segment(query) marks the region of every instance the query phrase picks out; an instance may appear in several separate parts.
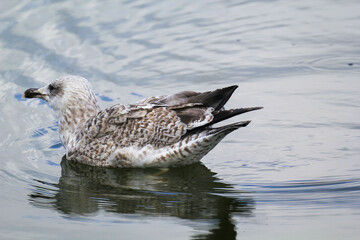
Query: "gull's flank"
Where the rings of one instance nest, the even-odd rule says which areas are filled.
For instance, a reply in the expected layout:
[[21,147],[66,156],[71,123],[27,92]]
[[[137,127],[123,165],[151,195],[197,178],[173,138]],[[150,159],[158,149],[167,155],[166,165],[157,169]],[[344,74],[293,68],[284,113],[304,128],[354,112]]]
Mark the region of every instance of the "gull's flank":
[[233,86],[202,93],[190,91],[185,91],[172,95],[148,98],[134,104],[118,104],[102,110],[98,107],[96,98],[89,83],[85,78],[77,76],[67,76],[58,79],[46,86],[38,89],[32,88],[25,91],[24,98],[40,98],[46,100],[56,113],[58,118],[60,139],[66,150],[67,159],[95,166],[132,167],[158,167],[188,165],[197,162],[213,148],[229,133],[241,127],[247,126],[251,121],[242,121],[216,128],[212,128],[212,125],[239,114],[260,109],[262,107],[241,108],[225,110],[224,105],[238,86]]

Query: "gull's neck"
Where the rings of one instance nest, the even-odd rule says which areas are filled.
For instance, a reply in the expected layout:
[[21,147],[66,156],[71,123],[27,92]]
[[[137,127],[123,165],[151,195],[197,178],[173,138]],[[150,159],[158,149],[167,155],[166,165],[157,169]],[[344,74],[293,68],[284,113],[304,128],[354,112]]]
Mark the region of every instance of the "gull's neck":
[[79,131],[83,128],[87,120],[92,117],[99,112],[99,108],[94,94],[90,99],[77,99],[74,104],[72,104],[62,109],[56,110],[57,115],[59,124],[59,131],[60,139],[62,143],[65,148],[67,153],[73,151],[75,147],[76,141],[76,136]]

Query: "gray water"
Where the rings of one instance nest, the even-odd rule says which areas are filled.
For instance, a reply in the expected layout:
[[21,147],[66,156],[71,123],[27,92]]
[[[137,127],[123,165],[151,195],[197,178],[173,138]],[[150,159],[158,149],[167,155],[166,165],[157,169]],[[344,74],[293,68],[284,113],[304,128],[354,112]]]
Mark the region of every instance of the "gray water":
[[[20,1],[1,1],[0,12],[0,221],[0,239],[358,239],[360,232],[360,41],[360,1],[313,1],[109,1],[90,0],[66,1]],[[70,163],[63,159],[64,150],[59,142],[56,119],[47,104],[37,99],[25,100],[20,97],[26,88],[43,86],[54,79],[67,74],[81,75],[89,79],[98,96],[102,108],[118,103],[134,102],[146,97],[186,90],[204,91],[235,84],[240,85],[227,107],[265,106],[263,110],[249,113],[230,121],[253,119],[250,125],[229,135],[197,165],[170,169],[101,169]]]

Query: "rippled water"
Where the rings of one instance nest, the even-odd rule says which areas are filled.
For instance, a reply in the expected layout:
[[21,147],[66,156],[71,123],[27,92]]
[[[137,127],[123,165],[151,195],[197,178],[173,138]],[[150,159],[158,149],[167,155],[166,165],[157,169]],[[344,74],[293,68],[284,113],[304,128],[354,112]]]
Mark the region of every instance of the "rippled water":
[[[25,1],[2,1],[0,11],[0,183],[0,239],[7,239],[287,239],[358,239],[360,219],[360,82],[360,1],[171,1]],[[197,165],[170,169],[100,169],[67,162],[63,157],[64,151],[58,139],[56,119],[47,105],[39,100],[25,100],[20,97],[26,88],[41,86],[64,74],[78,74],[88,78],[96,91],[102,108],[120,102],[133,102],[149,96],[186,90],[203,91],[238,83],[239,88],[229,103],[229,107],[250,106],[265,106],[263,110],[236,118],[254,120],[249,126],[230,135]]]

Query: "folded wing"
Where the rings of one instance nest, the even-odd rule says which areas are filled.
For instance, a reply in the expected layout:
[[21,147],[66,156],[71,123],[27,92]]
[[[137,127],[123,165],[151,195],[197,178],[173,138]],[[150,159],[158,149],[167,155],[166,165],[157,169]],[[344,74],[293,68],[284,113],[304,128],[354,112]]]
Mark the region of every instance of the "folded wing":
[[137,104],[123,105],[116,105],[101,111],[95,116],[86,122],[84,129],[80,130],[78,136],[78,141],[83,141],[83,144],[106,143],[112,143],[119,147],[135,146],[142,147],[150,144],[157,149],[177,142],[184,136],[194,131],[199,131],[203,128],[210,128],[212,124],[219,122],[242,113],[259,109],[261,107],[224,110],[224,106],[233,93],[237,86],[232,86],[212,91],[202,93],[187,91],[168,96],[154,97],[146,99]]

